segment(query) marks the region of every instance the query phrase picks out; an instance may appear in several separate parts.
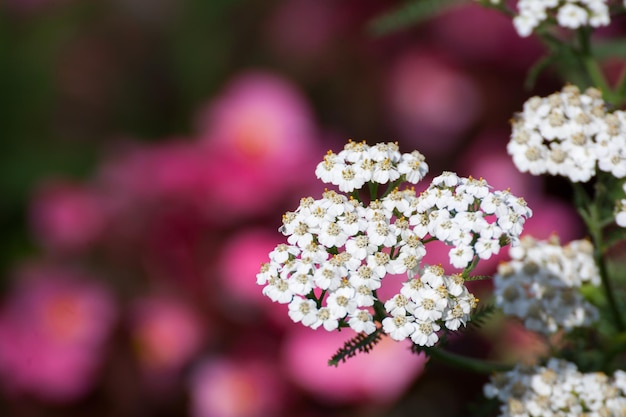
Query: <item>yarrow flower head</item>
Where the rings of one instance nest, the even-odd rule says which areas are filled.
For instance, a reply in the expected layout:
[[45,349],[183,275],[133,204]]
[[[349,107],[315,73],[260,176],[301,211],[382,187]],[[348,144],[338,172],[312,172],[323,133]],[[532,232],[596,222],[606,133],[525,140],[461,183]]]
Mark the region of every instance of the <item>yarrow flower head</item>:
[[[577,29],[581,27],[588,26],[594,27],[607,26],[610,22],[610,15],[607,0],[519,0],[517,4],[518,13],[513,19],[513,23],[516,30],[521,37],[526,37],[531,35],[534,30],[544,22],[548,20],[555,20],[560,27],[571,29]],[[501,0],[490,0],[493,4],[501,3]]]
[[507,146],[507,150],[517,168],[522,172],[529,172],[534,175],[546,174],[563,176],[574,182],[586,182],[596,175],[597,169],[609,173],[617,178],[626,178],[626,113],[619,111],[609,112],[599,90],[590,87],[582,94],[577,86],[567,85],[560,91],[543,98],[536,96],[529,99],[524,105],[523,111],[514,117],[511,139]]
[[349,141],[342,151],[337,154],[330,151],[318,165],[315,172],[316,176],[325,183],[336,185],[343,192],[351,192],[362,187],[367,181],[378,184],[386,184],[397,180],[404,175],[404,180],[410,183],[417,184],[427,174],[428,168],[423,155],[416,151],[406,154],[400,154],[397,143],[380,143],[370,147],[364,142],[357,142]]
[[593,248],[588,240],[576,240],[562,247],[556,238],[546,241],[539,241],[527,236],[522,239],[521,245],[510,249],[511,261],[500,265],[494,279],[494,290],[497,305],[507,314],[521,318],[528,329],[545,334],[550,334],[562,330],[569,331],[577,327],[587,326],[594,322],[599,316],[597,309],[583,298],[579,291],[581,286],[585,284],[596,286],[600,285],[599,272],[592,256]]
[[518,365],[513,370],[492,376],[490,382],[484,386],[484,393],[487,398],[497,398],[501,403],[499,417],[532,416],[624,416],[626,409],[626,372],[619,370],[611,377],[602,372],[581,373],[575,364],[559,359],[551,358],[545,366],[529,366]]
[[[289,315],[293,321],[314,328],[322,327],[329,331],[344,327],[369,334],[380,330],[398,341],[409,338],[417,345],[432,346],[438,341],[440,329],[456,330],[470,320],[470,314],[478,301],[464,286],[465,279],[478,260],[489,258],[507,244],[517,242],[525,221],[532,213],[523,200],[505,191],[492,191],[484,179],[464,178],[448,171],[435,178],[427,189],[418,196],[413,188],[399,189],[401,182],[417,183],[427,172],[428,167],[421,153],[400,154],[396,144],[379,144],[371,147],[363,143],[349,142],[340,154],[329,152],[317,168],[316,174],[322,181],[334,184],[350,196],[329,189],[324,192],[321,199],[303,198],[295,211],[285,213],[280,231],[287,237],[287,242],[277,246],[257,275],[257,284],[264,286],[263,293],[273,301],[289,305]],[[449,275],[441,266],[422,265],[427,242],[439,240],[450,246],[450,264],[463,271]],[[407,278],[400,291],[387,299],[381,299],[377,292],[387,275],[406,274]],[[388,191],[363,199],[359,193],[361,187],[370,190],[389,182]],[[385,167],[383,175],[376,166],[381,161]],[[343,175],[349,168],[351,172],[350,177]]]

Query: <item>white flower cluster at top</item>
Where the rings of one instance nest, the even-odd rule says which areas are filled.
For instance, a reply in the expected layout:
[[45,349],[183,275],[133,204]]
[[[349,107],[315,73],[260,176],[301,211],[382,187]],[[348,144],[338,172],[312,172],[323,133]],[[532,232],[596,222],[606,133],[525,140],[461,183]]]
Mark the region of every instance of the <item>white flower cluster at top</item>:
[[576,327],[589,325],[598,318],[598,310],[583,298],[579,291],[580,287],[587,283],[596,286],[600,284],[600,276],[592,255],[593,247],[588,240],[576,240],[563,247],[559,243],[555,237],[549,241],[538,241],[526,235],[519,245],[510,249],[511,262],[499,264],[498,272],[494,277],[494,292],[497,304],[505,314],[521,318],[528,329],[545,334],[550,334],[562,330],[568,331]]
[[574,417],[604,417],[608,416],[617,417],[626,415],[626,372],[619,370],[610,377],[601,372],[581,373],[575,364],[562,360],[551,358],[545,366],[528,367],[520,365],[508,372],[495,374],[484,388],[484,393],[487,398],[496,398],[501,402],[500,417],[538,417],[551,416]]
[[335,185],[343,192],[351,192],[356,189],[360,189],[365,183],[384,184],[398,180],[403,175],[406,182],[415,184],[424,178],[429,169],[424,156],[417,151],[406,154],[400,154],[397,143],[379,143],[371,147],[363,142],[348,141],[343,150],[336,154],[329,150],[322,162],[318,164],[315,174],[322,182]]
[[522,112],[517,114],[513,122],[511,139],[507,146],[507,151],[511,155],[516,166],[520,171],[538,175],[545,173],[567,177],[573,182],[586,182],[596,175],[596,167],[602,171],[610,173],[617,178],[626,177],[626,113],[620,111],[608,112],[599,90],[590,87],[583,94],[576,86],[568,85],[560,91],[543,98],[535,96],[526,101]]
[[[352,192],[351,197],[327,189],[321,199],[303,198],[295,211],[286,213],[280,230],[287,238],[287,243],[278,245],[269,255],[270,261],[263,265],[257,277],[257,283],[264,286],[263,293],[275,302],[289,304],[289,314],[293,321],[315,328],[322,326],[328,331],[348,326],[356,331],[370,334],[380,327],[394,339],[401,340],[410,337],[416,344],[430,346],[438,340],[436,332],[443,326],[454,331],[469,320],[470,311],[477,301],[466,289],[462,274],[445,275],[441,266],[420,266],[426,251],[425,243],[437,239],[451,246],[450,261],[457,268],[470,270],[478,259],[486,259],[497,253],[504,244],[518,241],[524,222],[532,214],[524,200],[504,191],[491,192],[486,181],[459,177],[450,171],[434,179],[428,189],[418,196],[413,189],[395,189],[381,198],[364,203],[355,191],[366,184],[406,181],[416,184],[428,171],[421,153],[400,154],[395,144],[382,144],[370,147],[364,143],[351,142],[337,155],[329,152],[316,170],[319,179],[339,186],[342,191]],[[377,293],[386,274],[408,274],[400,292],[387,300],[379,299]]]
[[[585,26],[590,26],[594,27],[607,26],[610,22],[610,11],[606,0],[519,0],[517,4],[518,13],[513,19],[513,23],[516,30],[521,37],[527,37],[542,23],[547,20],[555,19],[558,25],[565,28],[576,29]],[[503,0],[490,0],[494,4],[499,4]]]

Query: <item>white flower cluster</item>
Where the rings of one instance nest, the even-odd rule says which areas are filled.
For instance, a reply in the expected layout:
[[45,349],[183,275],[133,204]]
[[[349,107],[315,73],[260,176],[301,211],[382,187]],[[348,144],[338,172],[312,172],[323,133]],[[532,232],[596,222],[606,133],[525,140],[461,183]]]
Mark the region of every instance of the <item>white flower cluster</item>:
[[[286,213],[280,230],[287,238],[287,243],[278,245],[269,255],[270,261],[264,264],[257,276],[257,283],[264,286],[263,293],[273,301],[289,305],[289,314],[293,321],[314,328],[323,327],[328,331],[348,326],[356,331],[370,334],[380,327],[397,341],[409,337],[417,344],[431,346],[439,339],[436,333],[443,326],[454,331],[467,322],[476,300],[467,290],[461,274],[445,275],[442,267],[434,266],[420,267],[426,252],[425,243],[437,239],[451,246],[450,261],[458,269],[471,268],[476,260],[489,258],[505,244],[518,241],[524,222],[532,213],[524,201],[505,191],[491,192],[486,181],[459,177],[453,173],[447,172],[433,180],[429,188],[418,196],[413,189],[395,189],[380,199],[374,199],[367,204],[357,197],[326,190],[321,199],[303,198],[295,211]],[[418,152],[396,156],[395,144],[382,144],[371,147],[351,142],[338,155],[326,158],[318,168],[332,181],[334,168],[327,170],[323,166],[328,161],[346,167],[360,166],[363,161],[395,161],[387,172],[401,172],[397,178],[422,178],[426,173],[425,162]],[[377,292],[387,274],[407,274],[408,278],[400,292],[387,300],[378,299]],[[382,183],[386,178],[376,176],[375,171],[356,171],[358,175],[366,175],[367,180],[352,180],[351,184]],[[336,180],[338,186],[349,192],[356,191],[348,183]],[[381,159],[379,151],[387,154]]]
[[521,37],[526,37],[530,35],[536,27],[546,20],[555,19],[559,26],[571,29],[576,29],[585,26],[590,26],[594,27],[607,26],[610,22],[610,17],[609,8],[606,0],[519,0],[517,4],[518,14],[513,18],[513,23],[516,30]]
[[598,318],[598,310],[583,298],[579,291],[580,286],[587,283],[596,286],[600,284],[600,276],[592,256],[593,247],[588,240],[572,241],[563,248],[555,237],[549,241],[539,241],[527,236],[521,239],[521,245],[510,249],[511,262],[500,264],[494,279],[494,292],[497,304],[505,314],[521,318],[528,329],[545,334],[550,334],[562,330],[568,331],[576,327],[589,325]]
[[457,268],[465,268],[476,255],[481,259],[488,259],[493,255],[498,254],[501,247],[508,243],[517,244],[526,219],[533,214],[523,199],[516,197],[507,191],[492,191],[484,179],[462,178],[451,172],[445,172],[438,177],[434,178],[430,186],[416,198],[411,200],[409,206],[413,211],[408,212],[409,223],[419,238],[433,237],[452,247],[449,253],[450,263]]
[[495,374],[484,388],[484,393],[487,398],[497,398],[501,403],[499,417],[538,417],[551,416],[574,417],[604,417],[608,416],[617,417],[626,416],[626,372],[617,370],[611,378],[602,372],[580,373],[575,364],[562,360],[551,358],[545,366],[526,367],[520,365],[508,372]]
[[382,322],[383,330],[395,340],[403,340],[409,337],[415,344],[423,346],[433,346],[439,339],[437,332],[443,324],[448,330],[457,330],[461,325],[465,325],[478,301],[465,287],[463,278],[459,273],[449,276],[445,275],[443,268],[439,266],[427,266],[419,278],[414,277],[404,283],[400,292],[384,304],[385,309],[391,316],[384,318]]
[[590,87],[583,93],[575,86],[567,85],[560,91],[543,98],[535,96],[526,101],[522,112],[516,115],[513,125],[511,139],[507,146],[507,151],[511,155],[516,166],[520,171],[538,175],[545,173],[567,177],[573,182],[586,182],[596,174],[596,167],[602,171],[610,173],[617,178],[626,177],[626,113],[620,111],[608,112],[599,90]]
[[423,155],[417,151],[401,155],[397,143],[380,143],[370,147],[364,142],[357,142],[349,141],[341,152],[337,154],[330,151],[318,165],[315,172],[316,176],[325,183],[329,183],[337,186],[341,192],[351,192],[362,187],[367,182],[379,184],[384,184],[398,180],[403,175],[405,181],[414,184],[418,183],[428,172],[428,166]]

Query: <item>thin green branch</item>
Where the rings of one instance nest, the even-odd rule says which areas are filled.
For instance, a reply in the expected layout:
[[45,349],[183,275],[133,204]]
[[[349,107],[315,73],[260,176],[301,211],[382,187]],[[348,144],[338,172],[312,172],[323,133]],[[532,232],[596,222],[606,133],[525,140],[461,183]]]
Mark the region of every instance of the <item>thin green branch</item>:
[[580,48],[580,58],[584,68],[593,86],[601,90],[605,101],[614,105],[615,105],[615,96],[607,81],[605,76],[592,52],[591,35],[591,28],[587,27],[582,27],[577,30],[577,36]]
[[598,206],[599,195],[595,195],[595,199],[591,200],[580,184],[574,183],[575,196],[578,210],[591,236],[594,248],[593,257],[598,268],[606,300],[611,311],[616,328],[620,331],[626,331],[626,325],[623,318],[615,297],[615,293],[608,273],[606,262],[604,255],[604,239],[601,215]]
[[450,365],[463,369],[477,373],[486,374],[492,374],[496,372],[504,372],[513,369],[514,365],[503,364],[464,356],[444,350],[440,347],[435,347],[431,348],[421,348],[428,356]]

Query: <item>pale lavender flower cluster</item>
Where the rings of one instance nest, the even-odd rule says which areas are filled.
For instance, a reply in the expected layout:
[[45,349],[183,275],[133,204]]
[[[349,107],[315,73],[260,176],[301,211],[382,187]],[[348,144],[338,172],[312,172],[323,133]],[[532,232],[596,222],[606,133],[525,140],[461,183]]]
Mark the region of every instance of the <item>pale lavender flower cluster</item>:
[[539,241],[527,236],[521,239],[521,244],[510,249],[511,262],[501,263],[494,278],[494,292],[497,304],[505,314],[521,318],[526,328],[545,334],[551,334],[561,330],[569,331],[576,327],[587,326],[597,320],[599,314],[596,308],[584,299],[579,290],[585,284],[597,286],[601,283],[599,272],[592,256],[593,248],[588,240],[576,240],[563,247],[556,238],[546,241]]
[[[524,221],[532,214],[525,201],[506,192],[492,192],[485,181],[459,177],[449,171],[435,178],[430,186],[418,196],[413,189],[395,189],[382,197],[366,203],[360,199],[355,185],[403,181],[416,182],[426,174],[427,167],[420,153],[399,154],[396,144],[381,144],[371,147],[361,143],[350,142],[338,155],[329,153],[317,169],[319,178],[353,194],[349,196],[330,190],[325,191],[321,199],[303,198],[295,211],[285,213],[280,231],[287,237],[287,243],[278,245],[269,255],[270,261],[263,265],[257,277],[257,283],[264,286],[263,293],[273,301],[289,305],[289,315],[293,321],[314,328],[323,327],[328,331],[348,326],[356,331],[370,334],[380,328],[398,341],[410,337],[418,345],[432,346],[439,339],[436,333],[443,326],[450,330],[456,330],[467,322],[477,301],[464,285],[464,274],[446,275],[440,266],[421,266],[426,252],[425,242],[439,240],[451,246],[450,259],[453,267],[470,270],[478,259],[488,259],[507,243],[518,241]],[[408,279],[399,293],[385,301],[377,296],[383,278],[388,275],[407,274]],[[391,164],[385,175],[364,168],[381,162],[387,161]],[[343,174],[350,169],[357,176],[366,176],[358,180]]]
[[622,111],[608,112],[600,91],[594,88],[589,88],[583,93],[575,86],[570,85],[544,98],[536,96],[525,102],[522,112],[517,114],[513,123],[511,139],[507,146],[507,151],[511,155],[516,166],[522,172],[529,172],[534,175],[548,174],[567,177],[573,182],[586,182],[596,175],[596,169],[610,173],[617,178],[626,177],[626,114]]
[[493,375],[489,383],[484,386],[484,393],[487,398],[497,398],[501,403],[499,417],[547,416],[578,417],[582,416],[591,417],[622,416],[626,415],[626,372],[619,370],[610,377],[603,372],[581,373],[575,364],[552,357],[545,366],[527,366],[519,365],[510,371]]

